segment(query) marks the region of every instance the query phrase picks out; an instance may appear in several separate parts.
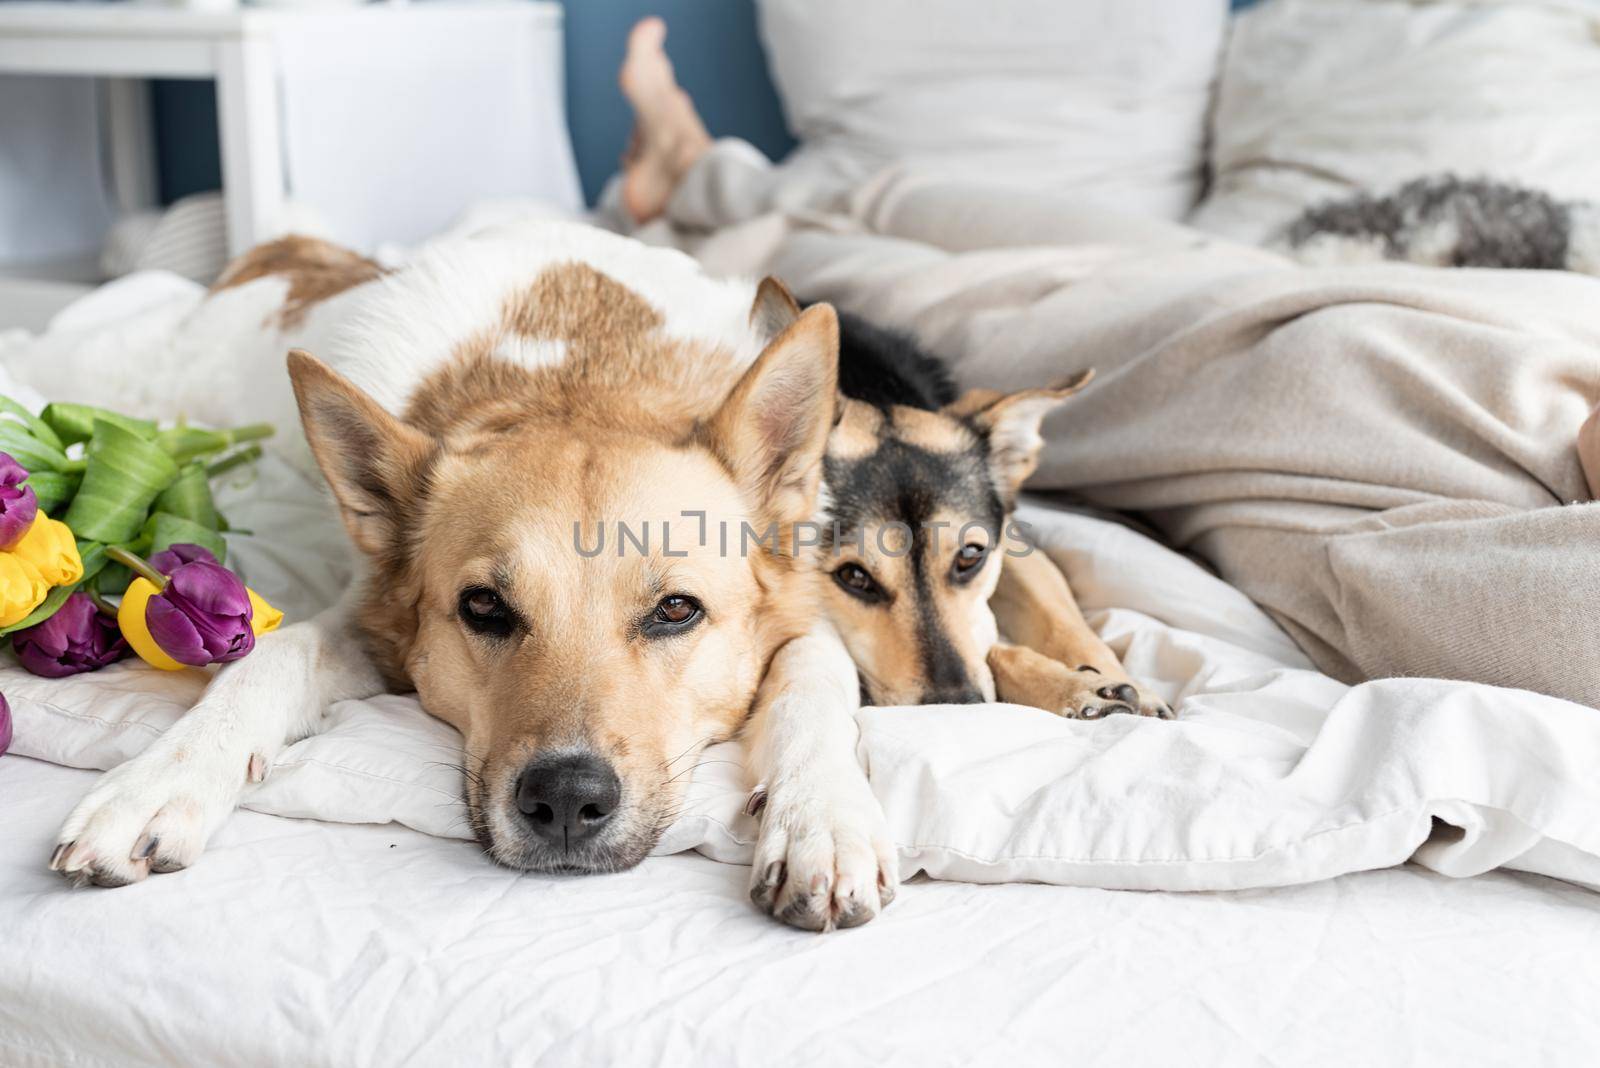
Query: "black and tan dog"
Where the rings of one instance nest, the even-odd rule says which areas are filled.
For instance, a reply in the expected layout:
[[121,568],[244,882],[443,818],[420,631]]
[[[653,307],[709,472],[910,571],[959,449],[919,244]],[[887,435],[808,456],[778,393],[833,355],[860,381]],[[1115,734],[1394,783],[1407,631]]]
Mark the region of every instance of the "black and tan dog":
[[[905,337],[848,314],[840,316],[840,416],[829,439],[825,462],[825,535],[818,548],[832,580],[824,586],[824,603],[859,671],[864,702],[882,705],[980,702],[994,699],[1040,707],[1071,718],[1095,719],[1120,712],[1171,719],[1171,707],[1127,675],[1116,656],[1084,621],[1064,576],[1044,552],[1035,551],[1011,516],[1018,490],[1037,465],[1041,419],[1090,382],[1092,372],[1081,373],[1058,385],[1008,394],[977,390],[959,396],[944,366]],[[799,315],[799,305],[776,287],[763,291],[782,321]]]

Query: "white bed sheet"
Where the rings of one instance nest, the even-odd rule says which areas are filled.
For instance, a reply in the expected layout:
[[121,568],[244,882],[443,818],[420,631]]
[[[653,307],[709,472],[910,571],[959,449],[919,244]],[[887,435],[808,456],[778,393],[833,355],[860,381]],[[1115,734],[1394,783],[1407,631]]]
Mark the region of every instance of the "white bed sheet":
[[629,874],[579,878],[519,875],[487,864],[474,846],[397,827],[337,825],[242,812],[222,830],[197,868],[116,891],[73,891],[44,868],[55,829],[92,774],[8,756],[0,773],[0,1062],[10,1067],[119,1065],[790,1064],[1589,1064],[1600,1045],[1600,896],[1555,880],[1502,872],[1456,881],[1409,866],[1272,891],[1171,894],[913,881],[885,916],[864,927],[819,937],[774,925],[742,900],[746,869],[690,854],[652,858]]

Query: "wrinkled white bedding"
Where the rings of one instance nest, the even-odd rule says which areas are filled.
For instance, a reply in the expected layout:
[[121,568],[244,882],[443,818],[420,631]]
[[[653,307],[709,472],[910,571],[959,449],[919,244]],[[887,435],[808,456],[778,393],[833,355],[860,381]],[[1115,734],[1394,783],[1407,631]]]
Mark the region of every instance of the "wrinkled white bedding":
[[[1415,859],[1448,875],[1469,875],[1506,865],[1600,887],[1600,722],[1591,709],[1533,693],[1420,679],[1391,679],[1352,688],[1320,675],[1260,608],[1192,561],[1108,520],[1035,504],[1021,515],[1067,573],[1087,615],[1137,675],[1155,684],[1180,710],[1175,724],[1150,720],[1066,721],[1037,710],[1001,706],[862,710],[859,754],[902,848],[902,872],[982,882],[1025,880],[1117,888],[1187,890],[1286,885]],[[458,736],[404,696],[336,705],[328,730],[287,748],[267,782],[246,795],[246,806],[265,813],[356,823],[396,822],[433,835],[467,837],[459,803]],[[140,750],[197,698],[203,672],[159,673],[134,662],[64,680],[37,679],[12,664],[0,665],[0,687],[14,707],[16,753],[74,767],[107,769]],[[342,533],[316,482],[274,454],[221,487],[218,503],[246,535],[230,536],[231,559],[255,588],[300,619],[334,599],[349,574]],[[127,356],[116,374],[101,373],[85,400],[115,403],[124,377],[157,415],[170,360],[161,339],[201,295],[157,277],[131,280],[67,313],[44,342],[0,348],[0,389],[66,395],[62,371],[118,342]],[[686,810],[657,851],[696,850],[719,860],[746,862],[755,833],[737,741],[705,754]],[[211,417],[228,422],[258,418],[259,395],[217,383],[210,387]],[[287,425],[276,451],[293,456],[299,436]]]
[[391,827],[335,825],[241,813],[222,829],[194,870],[116,891],[69,892],[43,865],[56,826],[91,781],[91,774],[9,756],[0,762],[0,1057],[7,1068],[171,1066],[294,1066],[665,1064],[672,1065],[1244,1064],[1586,1065],[1599,1045],[1600,913],[1590,892],[1535,876],[1502,873],[1454,881],[1409,866],[1281,890],[1160,896],[1047,886],[911,882],[885,917],[861,928],[820,937],[785,929],[758,915],[743,898],[745,869],[690,855],[652,858],[626,875],[577,878],[525,877],[487,864],[474,846]]
[[[1136,672],[1180,702],[1180,720],[1065,721],[1035,710],[998,707],[863,710],[860,753],[902,848],[902,871],[976,882],[1039,880],[1090,887],[1216,889],[1294,884],[1415,859],[1450,876],[1510,867],[1562,877],[1568,885],[1504,874],[1454,885],[1410,868],[1273,894],[1151,897],[1045,887],[917,883],[874,925],[822,941],[777,929],[744,902],[744,869],[689,856],[658,857],[627,875],[579,880],[523,877],[491,867],[463,838],[454,733],[401,696],[337,705],[330,731],[289,748],[247,808],[350,825],[239,815],[191,871],[118,891],[73,892],[43,868],[56,827],[91,778],[41,762],[104,768],[138,750],[193,699],[204,679],[125,666],[59,683],[0,668],[18,722],[14,754],[0,763],[0,1063],[342,1063],[624,1060],[785,1061],[849,1054],[877,1062],[969,1060],[1041,1043],[1081,1062],[1166,1042],[1188,1062],[1245,1043],[1266,1057],[1391,1059],[1403,1048],[1449,1051],[1462,1063],[1511,1053],[1506,1025],[1524,1005],[1553,1057],[1593,1047],[1600,900],[1569,883],[1600,884],[1600,724],[1593,711],[1534,694],[1412,679],[1348,687],[1320,675],[1256,606],[1192,562],[1111,521],[1036,507],[1026,516],[1067,571],[1089,617]],[[274,460],[223,494],[224,510],[255,535],[230,542],[250,583],[300,616],[336,591],[346,567],[336,525],[294,466]],[[686,812],[659,849],[740,862],[754,837],[735,748],[707,753]],[[54,393],[73,353],[10,345],[0,362]],[[79,348],[160,333],[120,316],[80,324]],[[158,306],[136,314],[169,318],[196,295],[155,285]],[[121,385],[103,373],[86,399],[116,404]],[[1320,998],[1310,1018],[1296,1013],[1300,994]]]

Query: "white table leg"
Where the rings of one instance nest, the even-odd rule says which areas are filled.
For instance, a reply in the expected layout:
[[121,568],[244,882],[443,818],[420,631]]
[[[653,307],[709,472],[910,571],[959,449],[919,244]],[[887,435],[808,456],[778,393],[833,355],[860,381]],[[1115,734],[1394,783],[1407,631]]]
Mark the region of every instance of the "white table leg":
[[230,255],[238,255],[259,243],[279,235],[283,226],[285,195],[275,63],[270,42],[248,37],[218,45],[217,91],[223,178]]
[[158,202],[157,173],[148,82],[139,78],[108,78],[103,80],[108,124],[108,153],[113,189],[119,210],[126,214],[154,207]]

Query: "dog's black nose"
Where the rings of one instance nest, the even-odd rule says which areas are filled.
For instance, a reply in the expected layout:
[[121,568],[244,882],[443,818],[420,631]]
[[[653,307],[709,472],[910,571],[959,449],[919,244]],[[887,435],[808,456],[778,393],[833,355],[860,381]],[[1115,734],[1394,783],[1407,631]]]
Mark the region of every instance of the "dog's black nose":
[[967,704],[984,703],[986,699],[982,692],[971,686],[959,686],[959,687],[931,689],[925,692],[920,703],[928,705],[943,704]]
[[609,763],[589,754],[566,754],[535,759],[523,772],[517,784],[516,802],[530,828],[542,838],[556,845],[575,846],[598,832],[617,808],[621,793],[621,783]]

